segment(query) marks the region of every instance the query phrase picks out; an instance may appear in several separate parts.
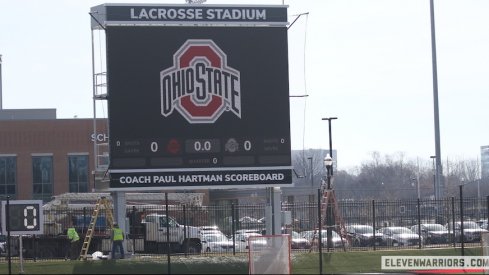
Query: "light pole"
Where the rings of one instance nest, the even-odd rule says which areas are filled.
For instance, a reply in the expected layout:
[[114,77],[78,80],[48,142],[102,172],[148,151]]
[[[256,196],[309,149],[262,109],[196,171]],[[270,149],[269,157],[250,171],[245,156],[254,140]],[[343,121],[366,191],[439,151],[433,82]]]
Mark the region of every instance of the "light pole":
[[[329,252],[332,247],[332,233],[333,219],[333,215],[331,199],[331,194],[327,197],[329,198],[327,208],[326,218],[327,224],[327,251]],[[332,167],[333,161],[329,153],[324,159],[324,166],[326,167],[327,173],[327,192],[331,192],[331,177]]]
[[[333,174],[333,162],[332,158],[333,154],[332,145],[332,136],[331,121],[337,119],[337,117],[331,117],[327,118],[321,118],[328,121],[329,139],[329,153],[324,160],[324,164],[327,169],[327,189],[330,193],[331,185],[330,181]],[[329,252],[332,247],[332,235],[333,215],[332,208],[328,200],[328,206],[326,215],[327,227],[327,251]]]
[[433,177],[434,193],[434,198],[436,199],[438,198],[437,194],[436,181],[436,175],[435,162],[436,156],[430,156],[430,157],[433,161]]
[[[328,120],[329,138],[329,153],[330,157],[333,157],[332,142],[332,134],[331,125],[331,121],[337,119],[337,117],[332,117],[328,118],[322,118],[322,120]],[[333,174],[333,169],[331,169],[331,177]],[[331,168],[333,168],[332,164],[331,163]]]
[[435,29],[434,6],[434,0],[430,0],[430,19],[431,33],[432,65],[433,87],[434,118],[435,145],[435,156],[436,160],[435,177],[435,199],[441,199],[444,191],[442,187],[442,180],[441,178],[443,174],[442,172],[441,159],[440,134],[439,112],[438,93],[437,61],[436,54],[436,40]]
[[[461,245],[461,255],[464,256],[464,214],[463,209],[464,211],[463,202],[463,192],[464,178],[462,178],[462,183],[459,187],[459,192],[460,210],[460,229],[461,235],[460,233],[461,241],[460,239]],[[456,228],[452,229],[455,230],[455,229]]]
[[330,155],[331,154],[327,154],[325,158],[324,159],[324,165],[327,170],[327,190],[331,190],[331,184],[330,180],[332,173],[331,173],[333,161]]

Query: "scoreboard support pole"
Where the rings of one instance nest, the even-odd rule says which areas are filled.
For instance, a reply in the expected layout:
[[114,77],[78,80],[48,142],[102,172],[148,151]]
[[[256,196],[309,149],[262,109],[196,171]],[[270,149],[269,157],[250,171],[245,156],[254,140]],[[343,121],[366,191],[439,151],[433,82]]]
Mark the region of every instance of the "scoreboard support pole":
[[19,235],[19,253],[20,269],[20,274],[24,274],[24,268],[23,261],[24,263],[23,256],[23,246],[22,235]]
[[266,219],[266,227],[267,235],[281,235],[281,227],[282,223],[281,218],[281,191],[280,187],[267,187],[267,205],[265,211],[266,211],[265,215]]
[[6,218],[5,227],[6,225],[7,237],[7,243],[6,241],[7,247],[8,267],[8,273],[9,275],[12,274],[11,263],[11,243],[10,224],[10,196],[7,196],[6,203],[5,208],[6,206],[5,214]]
[[[127,230],[130,228],[126,228],[126,199],[125,192],[121,191],[116,191],[111,193],[113,199],[114,209],[114,215],[119,227],[123,231],[126,236],[128,232]],[[124,250],[125,254],[127,252],[127,248],[125,246],[126,242],[124,240],[123,245]],[[123,238],[126,239],[126,237]]]

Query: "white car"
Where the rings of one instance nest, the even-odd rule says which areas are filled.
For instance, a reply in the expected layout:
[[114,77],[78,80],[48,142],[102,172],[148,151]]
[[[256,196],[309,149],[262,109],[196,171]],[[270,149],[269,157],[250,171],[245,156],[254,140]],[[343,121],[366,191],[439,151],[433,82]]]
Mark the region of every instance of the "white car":
[[236,235],[246,235],[251,233],[256,234],[263,234],[264,229],[240,229],[235,232]]
[[[6,255],[7,253],[7,236],[5,235],[0,234],[0,255]],[[17,256],[19,253],[19,249],[17,241],[16,237],[12,236],[11,239],[11,252],[10,250],[11,256]]]
[[6,236],[4,235],[0,235],[0,254],[5,254],[6,252],[7,247],[6,246]]
[[251,238],[251,240],[250,241],[250,237],[263,236],[262,234],[256,233],[245,233],[243,234],[236,234],[236,242],[235,240],[236,246],[236,251],[239,252],[244,252],[248,250],[249,248],[249,241],[253,242],[253,246],[257,247],[262,248],[267,246],[267,240],[264,238]]
[[201,241],[202,245],[202,252],[232,252],[233,250],[233,241],[229,239],[223,234],[204,234]]
[[[339,248],[344,246],[347,247],[350,245],[347,239],[341,238],[341,237],[336,231],[332,231],[332,240],[331,240],[333,249],[334,248]],[[302,237],[308,240],[313,246],[315,245],[317,246],[319,235],[317,230],[311,230],[307,231],[304,231],[300,233]],[[327,230],[322,229],[321,234],[321,241],[322,247],[327,247]]]
[[199,228],[200,232],[202,235],[213,234],[222,234],[224,235],[224,233],[221,233],[223,232],[219,230],[218,226],[200,226]]
[[298,233],[296,231],[292,231],[291,234],[291,248],[294,249],[308,249],[312,246],[311,245],[310,241],[303,237]]

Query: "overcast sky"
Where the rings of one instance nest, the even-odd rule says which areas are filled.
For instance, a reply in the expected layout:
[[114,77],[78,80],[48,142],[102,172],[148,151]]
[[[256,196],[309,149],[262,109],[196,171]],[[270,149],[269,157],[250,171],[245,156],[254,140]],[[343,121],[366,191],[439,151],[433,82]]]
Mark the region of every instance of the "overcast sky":
[[[289,23],[295,20],[297,14],[304,13],[289,30],[290,95],[309,94],[307,98],[290,98],[292,149],[328,148],[328,122],[321,119],[327,117],[339,117],[332,122],[333,147],[338,150],[338,164],[340,169],[348,169],[370,159],[373,151],[389,155],[403,152],[408,158],[430,163],[430,156],[435,154],[429,0],[296,0],[226,1],[208,0],[206,4],[288,4]],[[89,13],[90,7],[105,3],[161,3],[184,4],[185,0],[173,1],[161,1],[23,0],[0,0],[0,53],[3,57],[3,109],[39,108],[56,108],[58,118],[93,118],[91,34]],[[489,144],[489,0],[435,0],[435,9],[441,148],[442,161],[480,158],[480,146]]]

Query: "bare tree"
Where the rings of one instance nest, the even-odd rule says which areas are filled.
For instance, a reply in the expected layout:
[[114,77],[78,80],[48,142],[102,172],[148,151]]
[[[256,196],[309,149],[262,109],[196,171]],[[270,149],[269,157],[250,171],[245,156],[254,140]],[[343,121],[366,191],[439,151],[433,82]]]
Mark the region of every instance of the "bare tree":
[[322,149],[308,149],[310,150],[293,151],[292,155],[293,157],[293,163],[295,172],[298,177],[303,176],[299,182],[301,184],[307,185],[307,184],[319,187],[323,178],[325,174],[325,168],[323,162],[324,156],[325,158],[326,151]]
[[450,162],[447,159],[447,175],[445,179],[446,195],[449,196],[459,196],[459,186],[464,184],[464,196],[474,196],[486,194],[485,188],[479,189],[481,176],[480,163],[479,159],[458,159],[458,160]]
[[[407,159],[405,153],[399,152],[389,155],[383,155],[378,152],[372,152],[370,160],[364,162],[352,172],[334,170],[333,185],[339,199],[417,199],[418,188],[419,184],[420,198],[434,198],[435,171],[433,169],[431,160],[428,159],[420,163],[416,160]],[[484,196],[489,195],[489,184],[481,184],[480,177],[480,163],[478,159],[462,159],[446,163],[444,179],[445,185],[445,197],[458,196],[459,192],[459,185],[465,184],[464,191],[465,196]],[[294,168],[299,176],[304,176],[296,182],[305,186],[310,186],[312,181],[314,187],[318,187],[325,178],[326,172],[323,161],[328,150],[316,149],[293,151],[293,160]]]

